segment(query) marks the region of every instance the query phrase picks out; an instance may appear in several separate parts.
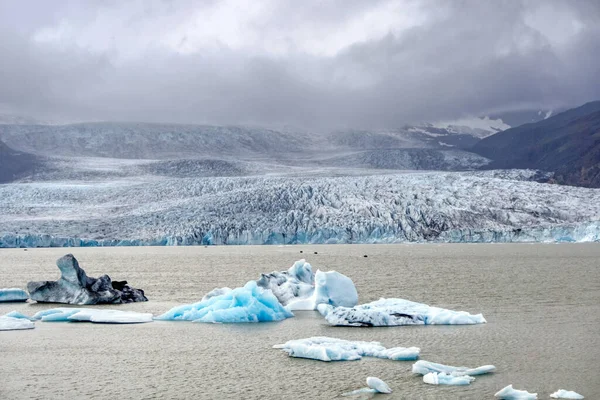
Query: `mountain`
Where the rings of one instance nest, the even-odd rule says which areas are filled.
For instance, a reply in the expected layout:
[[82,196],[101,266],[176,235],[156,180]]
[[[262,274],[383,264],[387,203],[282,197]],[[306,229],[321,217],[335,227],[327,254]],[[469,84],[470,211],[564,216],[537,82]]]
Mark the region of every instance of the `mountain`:
[[9,147],[4,143],[0,141],[0,183],[6,183],[27,175],[33,171],[39,163],[38,158],[33,155],[16,151]]
[[538,122],[527,124],[506,130],[484,139],[474,145],[472,151],[493,160],[486,168],[531,168],[554,172],[556,183],[593,187],[600,187],[600,100],[561,113]]

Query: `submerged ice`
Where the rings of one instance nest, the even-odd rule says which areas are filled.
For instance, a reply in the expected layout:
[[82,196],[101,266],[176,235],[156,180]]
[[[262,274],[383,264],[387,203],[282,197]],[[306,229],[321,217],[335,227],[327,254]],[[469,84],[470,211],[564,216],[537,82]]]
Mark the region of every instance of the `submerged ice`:
[[493,372],[497,369],[492,365],[487,365],[475,368],[457,367],[435,363],[423,360],[420,360],[413,364],[412,373],[424,375],[431,373],[443,373],[458,377],[467,375],[472,376],[480,375]]
[[530,393],[525,390],[520,390],[514,389],[512,385],[509,385],[504,388],[496,393],[494,396],[504,400],[537,400],[537,393]]
[[396,360],[416,360],[419,355],[420,349],[416,347],[403,348],[405,347],[385,348],[378,342],[352,341],[334,338],[324,337],[313,337],[304,339],[291,340],[283,344],[272,346],[287,352],[290,357],[305,358],[329,362],[330,361],[345,361],[358,360],[365,356]]
[[476,378],[466,375],[460,376],[456,376],[443,372],[431,372],[423,375],[423,382],[428,384],[437,385],[455,385],[459,386],[464,385],[469,385]]
[[55,308],[44,310],[37,313],[31,318],[35,320],[40,320],[44,322],[85,322],[115,324],[128,324],[152,322],[153,318],[152,314],[99,308],[98,309],[84,308]]
[[245,286],[228,291],[223,291],[209,298],[196,303],[178,306],[157,317],[158,320],[181,320],[210,323],[234,323],[279,321],[293,316],[292,312],[286,309],[272,292],[259,287],[255,281],[249,281]]
[[23,302],[28,300],[29,296],[26,291],[18,288],[8,288],[4,289],[0,289],[0,302]]
[[411,325],[454,325],[487,323],[485,319],[481,314],[474,315],[464,311],[455,311],[431,306],[402,299],[382,299],[373,302],[352,307],[338,307],[322,304],[317,307],[319,311],[331,325],[352,326],[388,326]]
[[342,396],[352,396],[364,394],[374,394],[379,393],[388,394],[392,393],[392,390],[387,383],[380,379],[376,377],[367,377],[366,382],[368,386],[367,388],[363,388],[355,390],[351,392],[342,394]]

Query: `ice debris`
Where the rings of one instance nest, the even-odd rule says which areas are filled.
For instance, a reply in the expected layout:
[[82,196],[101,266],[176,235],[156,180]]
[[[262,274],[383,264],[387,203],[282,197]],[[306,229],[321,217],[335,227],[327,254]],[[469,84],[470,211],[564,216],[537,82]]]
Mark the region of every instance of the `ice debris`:
[[38,312],[32,318],[36,320],[40,320],[46,322],[85,322],[115,324],[128,324],[152,322],[153,318],[152,314],[108,309],[72,308],[55,308]]
[[8,288],[4,289],[0,289],[0,302],[23,302],[27,301],[29,297],[26,291],[18,288]]
[[279,321],[293,316],[292,312],[283,307],[279,301],[270,290],[266,290],[258,286],[255,281],[249,281],[245,286],[221,293],[196,303],[178,306],[155,318],[159,320],[184,320],[196,322],[217,323],[264,322],[271,321]]
[[352,307],[358,303],[358,294],[352,280],[346,276],[336,271],[325,272],[318,270],[314,274],[310,264],[303,259],[295,262],[287,271],[276,271],[269,274],[264,274],[256,281],[258,286],[271,290],[281,303],[290,310],[315,310],[319,304],[328,304],[334,306],[341,306]]
[[352,341],[334,338],[324,337],[313,337],[304,339],[291,340],[283,344],[273,346],[273,348],[280,349],[288,353],[290,357],[305,358],[329,362],[330,361],[345,361],[358,360],[365,356],[396,360],[416,360],[419,355],[420,349],[416,347],[404,348],[405,347],[385,348],[378,342]]
[[31,318],[17,311],[12,311],[5,315],[7,317],[17,318],[20,319],[33,320],[33,318]]
[[537,399],[537,393],[530,393],[524,390],[518,390],[513,388],[512,385],[509,385],[504,388],[495,394],[495,397],[506,400],[533,400]]
[[20,330],[31,329],[35,328],[35,324],[28,319],[22,318],[17,318],[6,315],[0,317],[0,331],[15,330]]
[[584,399],[584,396],[573,391],[568,391],[563,389],[559,389],[559,390],[555,392],[550,395],[551,398],[564,399]]
[[464,311],[453,311],[407,300],[394,298],[388,299],[382,298],[373,302],[352,307],[336,307],[324,304],[318,306],[319,311],[331,325],[352,326],[388,326],[411,325],[454,325],[487,323],[482,314],[473,315]]
[[443,372],[431,372],[423,375],[423,382],[428,384],[437,385],[468,385],[476,379],[468,375],[458,376],[454,376],[450,374]]
[[392,393],[392,389],[382,380],[376,377],[368,377],[366,381],[367,381],[368,388],[363,388],[355,390],[351,392],[342,394],[342,396],[351,396],[363,394],[369,394],[382,393],[387,394]]
[[60,303],[84,305],[107,303],[125,303],[143,301],[147,301],[143,290],[130,287],[126,281],[112,281],[108,275],[104,275],[97,279],[88,277],[85,272],[79,265],[75,257],[70,253],[57,260],[57,265],[61,272],[61,278],[57,281],[28,282],[27,288],[33,300],[40,302]]
[[420,360],[413,364],[412,371],[413,373],[418,374],[425,375],[429,373],[445,373],[457,377],[466,375],[471,376],[480,375],[493,372],[497,369],[492,365],[487,365],[475,368],[457,367],[435,363],[423,360]]

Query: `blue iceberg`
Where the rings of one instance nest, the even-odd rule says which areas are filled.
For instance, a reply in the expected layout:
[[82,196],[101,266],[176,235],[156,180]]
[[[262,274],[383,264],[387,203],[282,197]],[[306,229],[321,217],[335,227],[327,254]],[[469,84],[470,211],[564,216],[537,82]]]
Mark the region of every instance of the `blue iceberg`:
[[428,384],[437,385],[456,385],[460,386],[465,385],[471,385],[469,384],[476,379],[468,375],[458,376],[454,376],[450,374],[442,372],[431,372],[423,375],[423,382]]
[[123,324],[144,323],[153,321],[153,316],[149,313],[140,313],[136,312],[106,309],[74,308],[54,308],[41,311],[35,314],[31,319],[47,322],[89,322],[96,323]]
[[31,321],[34,320],[34,319],[27,316],[17,311],[12,311],[5,315],[5,317],[9,317],[13,318],[29,320]]
[[420,349],[416,347],[404,348],[405,347],[385,348],[378,342],[352,341],[326,337],[313,337],[305,339],[291,340],[283,344],[273,346],[273,348],[280,349],[287,352],[290,357],[305,358],[329,362],[330,361],[346,361],[359,360],[364,356],[374,357],[395,360],[416,360],[420,354]]
[[331,325],[346,326],[389,326],[412,325],[454,325],[487,323],[485,319],[481,314],[474,315],[464,311],[455,311],[431,306],[402,299],[393,298],[389,299],[381,298],[380,300],[350,308],[346,307],[336,307],[324,304],[318,306],[319,311]]
[[234,289],[193,304],[188,304],[176,307],[157,317],[156,320],[182,320],[209,323],[235,323],[279,321],[294,316],[292,312],[286,309],[273,294],[271,291],[258,287],[256,281],[250,281],[243,287]]
[[480,375],[493,372],[497,369],[492,365],[487,365],[475,368],[459,367],[450,366],[431,362],[423,360],[420,360],[413,364],[412,373],[424,375],[431,373],[445,373],[454,376],[462,376],[466,375],[471,376]]
[[518,390],[513,388],[512,385],[509,385],[504,388],[495,394],[495,397],[506,400],[537,400],[537,393],[530,393],[524,390]]
[[18,288],[9,288],[5,289],[0,289],[0,302],[24,302],[28,300],[29,296],[26,291]]

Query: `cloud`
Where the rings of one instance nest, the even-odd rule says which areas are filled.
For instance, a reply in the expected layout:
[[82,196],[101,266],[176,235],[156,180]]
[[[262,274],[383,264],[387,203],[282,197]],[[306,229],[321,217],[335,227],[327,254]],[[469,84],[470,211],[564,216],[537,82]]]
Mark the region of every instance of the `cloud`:
[[342,127],[397,127],[410,122],[444,120],[507,110],[569,106],[600,98],[600,7],[597,2],[555,0],[550,2],[516,1],[481,2],[475,1],[309,1],[162,1],[100,2],[0,2],[0,108],[48,119],[87,120],[133,120],[137,121],[230,124],[289,125],[318,129]]

